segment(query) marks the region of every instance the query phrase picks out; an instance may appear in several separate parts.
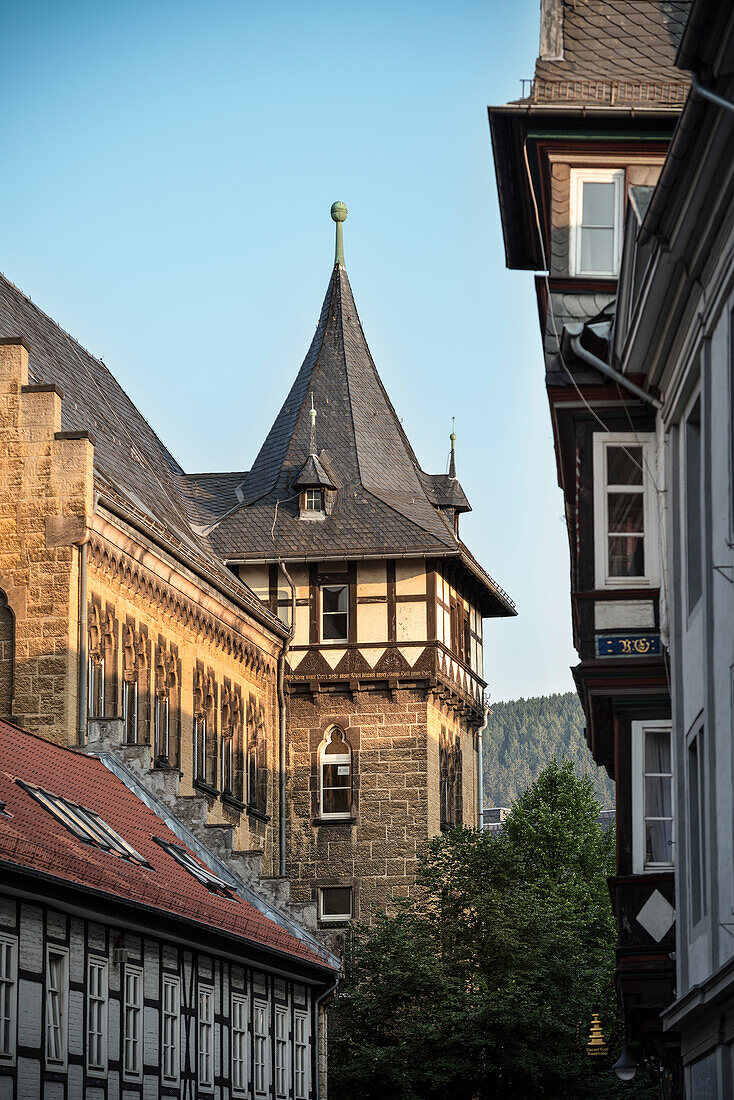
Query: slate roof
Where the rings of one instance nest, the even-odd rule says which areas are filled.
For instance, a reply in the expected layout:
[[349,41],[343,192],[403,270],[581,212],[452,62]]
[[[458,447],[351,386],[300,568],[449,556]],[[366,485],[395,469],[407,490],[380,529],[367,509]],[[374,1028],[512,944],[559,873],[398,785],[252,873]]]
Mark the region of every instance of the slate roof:
[[[334,968],[318,947],[291,934],[244,898],[227,898],[211,892],[154,840],[154,836],[183,848],[182,840],[99,760],[49,742],[0,720],[0,801],[5,802],[5,814],[0,814],[0,862],[16,865],[80,887],[150,908],[154,927],[163,912],[238,938],[244,956],[250,946],[286,954],[295,966],[299,963],[323,968],[325,979]],[[149,868],[81,841],[22,787],[19,780],[60,796],[98,814],[150,864]],[[200,863],[198,856],[188,848],[189,855]]]
[[[444,477],[433,478],[423,472],[379,377],[364,335],[345,268],[335,263],[313,340],[295,381],[253,465],[237,492],[243,498],[208,531],[209,542],[228,561],[290,559],[406,553],[440,557],[448,554],[465,556],[444,508],[468,509],[468,502],[457,481],[449,487]],[[299,517],[297,479],[313,450],[338,487],[333,509],[319,524],[303,523]],[[514,604],[482,570],[482,582],[502,608],[499,614],[514,614]],[[317,414],[313,438],[310,419],[311,396]]]
[[[62,390],[62,430],[90,432],[94,442],[94,469],[97,486],[130,511],[139,527],[165,537],[189,566],[247,607],[254,614],[282,635],[283,627],[246,586],[238,580],[215,553],[194,525],[205,522],[188,497],[193,495],[202,511],[207,497],[205,487],[190,480],[103,362],[95,358],[5,277],[0,274],[0,337],[21,337],[29,351],[29,382],[36,384],[55,384]],[[205,475],[212,479],[219,495],[226,475]],[[237,474],[234,480],[239,485],[243,475]]]
[[690,0],[557,0],[562,7],[563,27],[563,60],[538,59],[535,72],[535,102],[606,100],[612,94],[594,82],[613,82],[623,87],[617,89],[617,101],[667,105],[682,102],[686,95],[687,79],[674,64],[677,47],[684,29],[690,7]]

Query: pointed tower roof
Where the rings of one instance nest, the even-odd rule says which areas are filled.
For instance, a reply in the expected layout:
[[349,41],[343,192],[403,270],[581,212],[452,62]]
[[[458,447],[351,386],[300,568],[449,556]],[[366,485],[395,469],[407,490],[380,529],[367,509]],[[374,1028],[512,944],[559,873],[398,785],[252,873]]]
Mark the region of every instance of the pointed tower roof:
[[[331,213],[337,223],[336,259],[313,341],[294,383],[248,474],[237,490],[238,501],[207,532],[213,547],[229,562],[412,555],[462,558],[489,597],[487,614],[514,614],[514,604],[473,560],[456,536],[444,486],[445,474],[435,478],[423,473],[377,372],[360,323],[344,264],[341,231],[347,208],[335,203]],[[323,524],[304,524],[299,517],[298,492],[304,470],[323,469],[335,488]],[[470,507],[457,482],[453,482],[462,501],[464,511]]]

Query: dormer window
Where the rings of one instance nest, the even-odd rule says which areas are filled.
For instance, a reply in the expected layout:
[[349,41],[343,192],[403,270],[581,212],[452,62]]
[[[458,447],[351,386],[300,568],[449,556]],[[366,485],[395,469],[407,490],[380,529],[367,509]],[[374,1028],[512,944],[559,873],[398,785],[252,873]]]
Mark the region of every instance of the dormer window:
[[621,257],[624,171],[606,168],[592,169],[575,169],[571,170],[570,237],[570,274],[609,277],[617,277]]
[[304,491],[303,498],[303,505],[304,511],[311,512],[323,512],[324,508],[324,490],[311,488]]

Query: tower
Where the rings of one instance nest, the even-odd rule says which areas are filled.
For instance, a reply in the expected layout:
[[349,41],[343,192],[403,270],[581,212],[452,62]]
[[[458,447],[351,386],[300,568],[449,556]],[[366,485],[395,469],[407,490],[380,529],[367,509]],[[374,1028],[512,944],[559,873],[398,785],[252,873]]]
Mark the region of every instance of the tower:
[[428,475],[422,470],[378,375],[357,314],[345,266],[342,233],[347,207],[335,202],[331,212],[336,225],[335,262],[313,341],[294,383],[252,467],[237,490],[237,502],[208,531],[209,542],[248,585],[292,630],[284,681],[288,699],[286,759],[288,820],[286,868],[294,901],[317,901],[320,924],[336,926],[383,911],[412,891],[418,851],[429,837],[458,823],[477,824],[478,731],[483,722],[482,619],[515,614],[514,604],[471,555],[459,537],[459,516],[471,508],[456,477],[454,458],[448,475]]

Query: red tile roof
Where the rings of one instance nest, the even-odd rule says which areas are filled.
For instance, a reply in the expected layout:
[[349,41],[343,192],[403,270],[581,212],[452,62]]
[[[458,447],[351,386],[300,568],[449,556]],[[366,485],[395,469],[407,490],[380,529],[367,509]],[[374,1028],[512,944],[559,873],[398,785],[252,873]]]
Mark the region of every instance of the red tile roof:
[[[9,816],[0,815],[0,859],[87,888],[203,924],[213,930],[243,938],[243,954],[248,945],[283,952],[307,963],[333,970],[327,959],[308,943],[301,941],[242,897],[231,899],[212,893],[152,839],[157,836],[170,843],[187,847],[164,822],[96,758],[50,743],[0,720],[0,797]],[[35,799],[16,780],[33,785],[94,811],[151,864],[148,868],[80,840]]]

